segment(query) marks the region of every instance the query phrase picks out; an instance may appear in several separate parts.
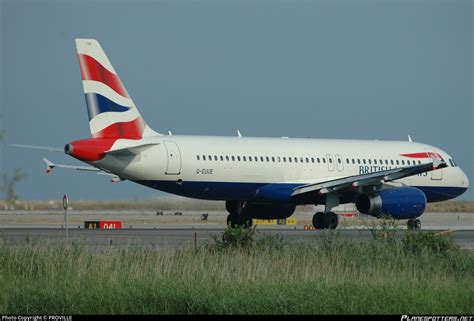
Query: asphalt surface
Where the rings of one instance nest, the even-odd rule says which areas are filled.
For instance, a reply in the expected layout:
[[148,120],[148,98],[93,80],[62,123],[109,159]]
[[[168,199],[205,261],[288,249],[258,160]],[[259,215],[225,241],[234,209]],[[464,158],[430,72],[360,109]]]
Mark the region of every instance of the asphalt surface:
[[[163,247],[187,247],[204,244],[212,240],[212,236],[221,236],[223,228],[194,227],[190,228],[131,228],[111,230],[75,228],[68,229],[69,242],[79,244],[98,247],[109,246],[119,246],[123,247],[132,246]],[[0,244],[15,246],[42,244],[65,244],[65,229],[59,228],[1,228],[0,233]],[[306,230],[295,227],[288,227],[272,228],[268,227],[257,230],[257,237],[268,235],[278,235],[290,239],[303,242],[312,241],[318,241],[328,231],[314,230]],[[474,249],[474,230],[440,230],[434,232],[444,234],[454,240],[461,248]],[[367,241],[373,238],[372,231],[365,229],[342,229],[336,231],[340,238],[357,242]],[[398,230],[397,235],[402,236],[404,232]]]

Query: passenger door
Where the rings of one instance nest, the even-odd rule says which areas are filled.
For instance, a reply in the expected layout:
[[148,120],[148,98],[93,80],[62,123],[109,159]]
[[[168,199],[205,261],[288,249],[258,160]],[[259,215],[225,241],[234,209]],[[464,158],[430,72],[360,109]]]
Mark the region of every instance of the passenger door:
[[334,161],[332,154],[328,154],[326,155],[328,167],[329,172],[330,171],[334,171],[335,168]]
[[164,145],[167,151],[167,169],[165,173],[165,174],[172,175],[176,175],[180,174],[181,166],[181,157],[179,149],[176,143],[174,142],[166,141],[165,140]]
[[338,172],[339,171],[343,171],[344,167],[343,169],[343,160],[341,155],[340,154],[336,154],[338,155],[335,155],[336,159],[336,164]]

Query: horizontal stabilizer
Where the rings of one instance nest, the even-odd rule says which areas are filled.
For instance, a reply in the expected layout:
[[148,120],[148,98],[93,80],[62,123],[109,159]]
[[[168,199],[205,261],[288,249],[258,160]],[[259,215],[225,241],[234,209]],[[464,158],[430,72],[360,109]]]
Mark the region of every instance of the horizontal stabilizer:
[[46,172],[49,173],[56,167],[59,168],[63,168],[79,170],[86,171],[99,172],[103,171],[99,169],[94,167],[88,166],[80,166],[61,164],[56,164],[49,160],[45,158],[43,158],[43,160],[46,164],[47,167]]
[[46,172],[49,173],[55,168],[61,168],[79,170],[84,171],[95,172],[100,175],[112,176],[111,181],[111,182],[115,183],[125,180],[112,173],[107,172],[102,170],[101,169],[89,166],[80,166],[61,164],[56,164],[49,160],[45,158],[43,158],[43,160],[46,164]]
[[64,152],[64,149],[59,147],[38,146],[32,145],[14,144],[10,144],[9,146],[16,147],[32,149],[36,149],[40,150],[56,152]]
[[120,148],[115,149],[104,152],[104,154],[114,156],[126,156],[135,155],[142,151],[144,149],[152,146],[159,145],[159,143],[145,143],[137,145]]

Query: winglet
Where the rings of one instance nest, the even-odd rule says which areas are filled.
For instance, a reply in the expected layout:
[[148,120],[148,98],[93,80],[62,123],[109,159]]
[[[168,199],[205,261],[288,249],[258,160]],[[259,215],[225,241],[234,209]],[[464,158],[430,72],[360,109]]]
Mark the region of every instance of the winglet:
[[410,135],[408,135],[408,141],[411,142],[412,142],[412,139]]
[[55,166],[55,164],[49,160],[45,158],[43,158],[43,160],[46,164],[46,173],[48,173],[48,174],[52,171]]
[[240,139],[242,136],[239,129],[237,129],[237,134]]

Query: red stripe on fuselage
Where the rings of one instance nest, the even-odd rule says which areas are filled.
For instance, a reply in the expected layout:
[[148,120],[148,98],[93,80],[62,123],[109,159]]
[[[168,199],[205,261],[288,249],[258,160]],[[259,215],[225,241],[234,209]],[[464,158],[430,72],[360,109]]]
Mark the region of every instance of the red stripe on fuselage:
[[139,117],[134,120],[129,122],[121,122],[115,123],[92,135],[95,138],[117,138],[138,139],[142,139],[142,134],[145,128],[145,123],[141,117]]
[[401,154],[399,155],[411,158],[432,158],[432,156],[434,156],[438,158],[442,159],[442,157],[441,155],[437,153],[427,152],[423,152],[419,153]]
[[84,54],[78,54],[82,79],[83,80],[91,80],[100,82],[105,84],[111,88],[123,97],[130,98],[126,90],[118,76],[108,70],[92,57]]

